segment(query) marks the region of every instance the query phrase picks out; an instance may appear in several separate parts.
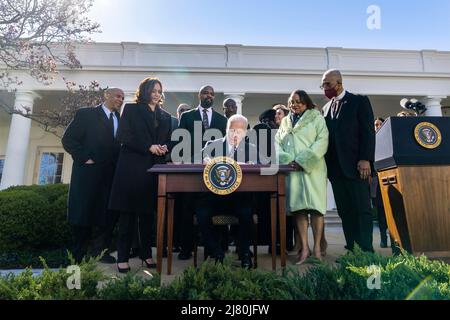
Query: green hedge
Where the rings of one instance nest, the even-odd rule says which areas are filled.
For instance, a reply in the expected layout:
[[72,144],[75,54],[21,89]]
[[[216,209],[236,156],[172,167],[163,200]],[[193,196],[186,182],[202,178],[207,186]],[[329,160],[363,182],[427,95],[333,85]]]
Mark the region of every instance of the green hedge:
[[[391,257],[382,257],[376,254],[369,254],[358,251],[340,258],[340,264],[334,267],[324,264],[312,266],[306,273],[301,274],[295,269],[291,268],[282,275],[258,270],[246,270],[234,267],[229,259],[222,265],[207,261],[197,270],[191,267],[170,284],[160,286],[159,276],[141,278],[132,272],[123,277],[107,276],[98,270],[96,260],[90,260],[81,265],[81,290],[67,290],[66,283],[68,275],[62,268],[59,272],[52,272],[47,269],[41,276],[33,277],[31,271],[15,276],[0,278],[0,299],[84,299],[95,300],[99,299],[110,300],[163,300],[167,299],[208,300],[234,299],[245,300],[396,300],[412,299],[450,300],[450,265],[437,261],[431,261],[424,257],[416,258],[404,252],[400,255]],[[369,290],[367,286],[367,279],[370,275],[367,268],[372,265],[380,266],[381,273],[380,289]]]
[[57,263],[58,258],[66,259],[65,255],[61,252],[70,245],[72,238],[71,230],[66,220],[68,185],[57,184],[59,185],[35,186],[26,186],[12,187],[0,192],[0,267],[10,267],[28,265],[41,265],[37,257],[42,254],[51,262]]

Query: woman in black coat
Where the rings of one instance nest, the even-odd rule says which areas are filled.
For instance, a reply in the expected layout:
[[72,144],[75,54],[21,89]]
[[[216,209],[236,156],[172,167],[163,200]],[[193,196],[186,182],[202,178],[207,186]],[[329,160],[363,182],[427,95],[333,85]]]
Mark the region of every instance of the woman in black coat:
[[165,155],[169,152],[168,148],[171,132],[171,115],[161,109],[162,93],[162,84],[158,79],[148,78],[142,81],[136,94],[136,103],[126,104],[121,117],[117,135],[121,148],[110,197],[109,209],[120,211],[118,249],[118,266],[119,272],[126,272],[130,270],[128,262],[135,223],[137,218],[140,244],[140,257],[147,267],[156,267],[152,257],[152,250],[151,245],[153,225],[155,215],[156,203],[157,179],[155,175],[146,172],[155,164],[165,163]]

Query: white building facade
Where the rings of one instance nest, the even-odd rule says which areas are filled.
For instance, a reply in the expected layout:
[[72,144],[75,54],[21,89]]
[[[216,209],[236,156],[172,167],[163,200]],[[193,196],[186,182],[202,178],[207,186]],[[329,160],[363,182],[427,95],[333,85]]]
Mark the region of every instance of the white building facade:
[[[373,50],[329,48],[260,47],[236,45],[213,46],[205,45],[172,45],[125,43],[97,43],[82,46],[77,49],[77,55],[84,68],[80,70],[61,70],[58,79],[51,85],[43,85],[23,73],[16,73],[24,83],[15,93],[0,92],[0,99],[18,108],[28,107],[32,110],[50,107],[59,108],[61,98],[66,90],[63,77],[78,84],[88,84],[95,79],[103,87],[119,87],[125,91],[125,102],[131,101],[140,81],[149,76],[159,77],[163,84],[166,98],[165,109],[173,115],[179,103],[186,103],[194,107],[198,105],[197,94],[200,87],[206,84],[212,85],[216,92],[215,109],[220,112],[223,99],[230,97],[237,101],[240,113],[248,117],[252,125],[257,123],[259,114],[279,103],[286,104],[290,92],[296,89],[303,89],[309,93],[319,107],[327,103],[320,88],[322,74],[326,69],[335,68],[342,70],[345,88],[351,92],[369,95],[375,116],[384,118],[395,115],[400,111],[399,101],[405,97],[419,99],[428,106],[427,115],[434,116],[450,115],[450,52]],[[13,185],[70,182],[71,158],[63,149],[60,141],[56,136],[45,132],[30,120],[18,115],[11,116],[0,110],[0,190]],[[329,208],[334,208],[334,202],[329,188]]]

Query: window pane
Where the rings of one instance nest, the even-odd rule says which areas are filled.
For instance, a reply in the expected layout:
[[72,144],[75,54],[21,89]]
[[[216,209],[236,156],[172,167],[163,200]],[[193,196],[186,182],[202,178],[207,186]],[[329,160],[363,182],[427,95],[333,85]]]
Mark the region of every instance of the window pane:
[[4,159],[0,159],[0,181],[1,183],[3,169],[5,160]]
[[61,181],[61,176],[63,159],[64,153],[56,153],[44,152],[41,156],[40,166],[39,173],[38,184],[42,185],[60,183]]

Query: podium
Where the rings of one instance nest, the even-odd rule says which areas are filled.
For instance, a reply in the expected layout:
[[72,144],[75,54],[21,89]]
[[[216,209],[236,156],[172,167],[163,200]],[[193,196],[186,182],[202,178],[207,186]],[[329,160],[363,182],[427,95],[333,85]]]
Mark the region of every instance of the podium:
[[376,135],[375,169],[377,170],[389,230],[393,239],[398,246],[415,255],[424,254],[431,258],[450,257],[450,117],[392,117],[387,119]]

